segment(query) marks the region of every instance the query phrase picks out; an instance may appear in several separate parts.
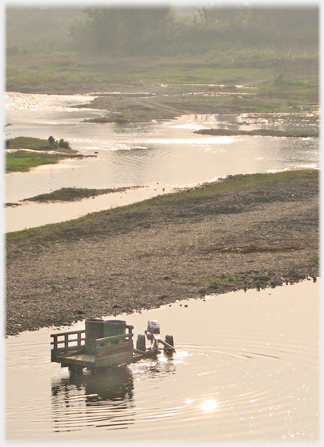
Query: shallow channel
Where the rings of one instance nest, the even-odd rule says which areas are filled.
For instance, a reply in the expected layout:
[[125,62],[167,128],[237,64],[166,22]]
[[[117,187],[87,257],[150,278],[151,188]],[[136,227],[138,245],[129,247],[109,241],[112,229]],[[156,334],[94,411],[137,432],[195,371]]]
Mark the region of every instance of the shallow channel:
[[96,211],[141,200],[176,189],[212,181],[222,176],[263,172],[304,167],[319,168],[319,155],[318,138],[289,138],[254,136],[230,137],[197,135],[194,131],[200,129],[221,128],[239,130],[251,130],[257,128],[271,128],[281,130],[311,129],[316,128],[318,116],[315,110],[312,121],[302,114],[261,114],[227,115],[214,114],[202,115],[186,115],[173,120],[122,125],[113,123],[103,124],[84,122],[85,119],[102,115],[102,111],[90,109],[76,109],[71,106],[89,101],[91,96],[34,95],[10,92],[6,94],[6,122],[11,124],[6,129],[6,137],[28,136],[47,139],[51,135],[56,139],[62,138],[70,142],[72,148],[95,157],[73,160],[65,160],[56,165],[41,166],[26,173],[10,173],[5,176],[6,202],[16,203],[23,199],[65,187],[92,188],[113,188],[133,186],[142,186],[139,190],[106,195],[76,203],[36,204],[29,202],[19,206],[6,208],[6,231],[14,231],[75,218]]
[[[144,333],[148,319],[158,319],[162,335],[169,334],[174,336],[176,351],[172,358],[160,355],[157,360],[146,360],[109,372],[101,377],[93,377],[85,371],[82,377],[76,379],[58,364],[50,362],[50,334],[60,331],[83,329],[84,321],[70,327],[50,328],[6,338],[6,420],[7,440],[14,441],[99,441],[111,442],[122,441],[153,441],[159,443],[170,441],[193,442],[209,441],[280,442],[297,441],[302,443],[315,442],[319,440],[319,296],[320,278],[315,283],[310,279],[294,285],[286,285],[273,289],[240,291],[196,300],[185,300],[153,310],[129,315],[117,315],[113,318],[125,320],[134,326],[135,340],[138,333]],[[93,394],[99,395],[93,401],[86,397]]]

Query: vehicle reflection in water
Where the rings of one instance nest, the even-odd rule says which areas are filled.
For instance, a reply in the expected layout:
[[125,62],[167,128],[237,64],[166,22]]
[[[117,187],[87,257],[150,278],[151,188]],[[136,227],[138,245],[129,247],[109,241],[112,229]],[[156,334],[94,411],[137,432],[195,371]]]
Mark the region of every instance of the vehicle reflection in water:
[[53,381],[51,387],[54,424],[54,432],[81,430],[85,426],[106,427],[111,429],[115,428],[126,428],[127,425],[134,423],[134,410],[133,393],[134,385],[132,373],[128,366],[123,366],[113,370],[92,374],[86,371],[81,375],[72,374],[68,377],[62,378],[58,381]]
[[135,422],[136,407],[134,399],[134,381],[144,375],[149,379],[160,380],[163,376],[175,373],[175,366],[171,357],[162,354],[155,360],[144,360],[132,365],[122,365],[116,368],[109,368],[96,371],[92,373],[85,368],[82,374],[71,374],[67,377],[52,381],[51,387],[54,428],[54,432],[80,431],[86,426],[100,427],[111,430],[124,429]]
[[[9,442],[53,441],[58,442],[106,442],[108,433],[110,442],[146,442],[156,438],[160,442],[217,442],[276,443],[280,442],[319,443],[319,302],[321,282],[319,277],[315,282],[310,279],[296,284],[261,290],[242,290],[222,295],[207,296],[205,300],[186,300],[152,310],[127,315],[127,323],[144,329],[153,312],[161,325],[174,335],[176,351],[170,359],[163,354],[152,360],[143,360],[118,370],[117,376],[109,371],[99,380],[85,371],[81,377],[69,376],[68,370],[50,361],[50,337],[53,327],[24,333],[17,337],[7,337],[6,343],[6,435]],[[73,325],[74,331],[84,328],[84,321]],[[71,326],[59,328],[63,331],[71,331]]]

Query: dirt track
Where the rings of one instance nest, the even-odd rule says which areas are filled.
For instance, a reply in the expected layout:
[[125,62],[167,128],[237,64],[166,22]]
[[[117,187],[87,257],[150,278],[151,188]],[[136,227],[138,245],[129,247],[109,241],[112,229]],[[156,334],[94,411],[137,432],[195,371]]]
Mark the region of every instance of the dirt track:
[[206,192],[202,195],[154,204],[150,203],[113,213],[101,213],[78,224],[64,226],[56,233],[50,225],[40,231],[7,244],[7,335],[46,326],[67,324],[85,318],[155,307],[180,299],[201,297],[212,292],[218,294],[237,289],[273,287],[286,282],[296,282],[309,276],[315,278],[319,275],[318,260],[319,252],[318,229],[318,176],[316,171],[311,176],[217,193]]

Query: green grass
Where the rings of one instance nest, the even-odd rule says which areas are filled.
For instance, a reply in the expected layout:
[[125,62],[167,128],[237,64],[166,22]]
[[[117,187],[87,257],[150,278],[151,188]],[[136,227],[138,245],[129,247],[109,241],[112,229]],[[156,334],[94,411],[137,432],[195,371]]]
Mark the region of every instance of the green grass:
[[11,139],[6,139],[6,145],[7,149],[29,149],[43,151],[61,151],[66,152],[67,150],[73,153],[77,153],[71,149],[68,142],[62,139],[53,141],[52,145],[48,140],[31,137],[24,137],[20,136],[22,137],[18,137]]
[[[6,78],[8,91],[37,92],[71,92],[106,91],[115,85],[141,85],[145,91],[145,84],[161,83],[176,84],[200,83],[205,84],[213,83],[230,85],[244,83],[264,83],[262,90],[266,93],[271,85],[271,91],[278,91],[279,85],[274,88],[271,84],[278,76],[278,65],[281,60],[280,55],[271,53],[258,55],[233,49],[231,52],[215,52],[212,56],[163,58],[156,60],[140,57],[112,57],[84,55],[73,52],[32,53],[25,55],[8,55],[6,61],[7,67]],[[315,53],[304,58],[299,56],[300,60],[306,64],[309,58],[316,61],[318,55]],[[282,92],[286,92],[287,88],[281,87]]]
[[54,164],[58,162],[62,158],[55,154],[46,154],[42,153],[36,154],[24,151],[16,151],[18,152],[10,153],[6,154],[6,173],[15,172],[28,172],[31,168],[36,167],[41,165]]
[[99,195],[108,193],[112,192],[123,191],[127,189],[126,187],[117,188],[113,189],[112,188],[106,189],[96,189],[78,188],[74,188],[66,187],[49,193],[41,194],[31,198],[23,199],[23,201],[49,202],[60,201],[68,202],[77,201],[86,198],[94,197]]
[[[285,180],[288,181],[292,179],[303,177],[313,178],[318,176],[318,171],[311,169],[302,170],[282,171],[283,172],[253,174],[230,176],[222,180],[211,183],[204,184],[185,191],[149,199],[150,204],[167,202],[185,198],[198,196],[208,194],[212,194],[228,190],[247,188],[260,184],[274,183]],[[141,206],[146,205],[147,201],[128,206]]]
[[[115,91],[154,91],[155,85],[168,84],[168,96],[159,96],[158,101],[161,107],[145,109],[144,102],[133,111],[130,103],[119,104],[103,95],[87,106],[121,113],[119,117],[112,115],[94,120],[98,122],[143,122],[155,119],[171,119],[185,113],[226,113],[297,112],[301,110],[312,110],[319,105],[319,85],[315,70],[302,77],[308,66],[316,66],[318,59],[317,51],[307,54],[292,54],[288,56],[268,50],[257,52],[233,48],[232,51],[216,51],[200,57],[175,57],[156,59],[140,57],[111,57],[100,55],[83,55],[72,51],[68,52],[34,53],[7,56],[6,91],[17,91],[29,93],[62,93],[67,94]],[[177,95],[177,90],[192,87],[193,91],[200,92],[210,88],[209,84],[215,84],[214,91],[222,90],[232,94],[219,96],[198,94],[192,95]],[[281,75],[283,61],[289,73],[284,79]],[[199,84],[194,87],[189,84]]]
[[304,178],[318,178],[318,171],[314,170],[297,170],[295,171],[286,171],[274,173],[243,175],[234,176],[221,181],[205,185],[181,192],[164,195],[136,203],[104,211],[92,213],[70,221],[56,224],[49,224],[41,227],[12,232],[6,234],[7,242],[17,242],[26,238],[30,240],[32,244],[37,244],[38,239],[42,239],[42,244],[47,242],[52,243],[59,240],[73,240],[74,236],[73,232],[90,232],[95,231],[92,226],[96,227],[96,221],[105,216],[123,212],[128,209],[139,208],[158,205],[162,203],[171,203],[176,200],[183,199],[194,196],[217,193],[225,190],[247,188],[259,184],[271,183],[281,181],[288,181],[299,177]]
[[23,199],[25,200],[36,201],[40,202],[57,201],[75,201],[79,200],[83,198],[93,197],[100,194],[99,190],[94,189],[78,188],[61,188],[61,189],[45,194],[41,194],[34,197],[27,199]]
[[82,156],[74,152],[64,154],[59,152],[53,154],[38,152],[31,152],[22,150],[18,150],[11,153],[6,153],[5,159],[6,165],[6,173],[17,172],[28,172],[32,168],[34,168],[43,165],[55,164],[64,159],[69,158],[82,158]]
[[257,130],[247,131],[237,130],[215,129],[203,129],[193,132],[195,133],[205,135],[231,136],[238,135],[249,135],[256,136],[254,135],[264,136],[287,137],[300,137],[304,138],[313,137],[318,137],[318,132],[305,131],[301,132],[293,131],[282,131],[261,129]]
[[[6,165],[6,173],[15,172],[28,172],[31,168],[48,164],[54,164],[65,158],[76,157],[80,156],[77,152],[69,147],[69,143],[62,139],[59,141],[55,141],[51,145],[48,140],[30,137],[18,137],[6,140],[7,149],[14,149],[14,152],[7,152],[5,157]],[[55,151],[55,153],[47,153],[50,151]],[[28,149],[32,151],[22,150],[24,149]]]
[[48,150],[53,150],[57,147],[49,144],[48,140],[30,137],[18,137],[16,138],[7,140],[7,148],[10,149],[26,149],[39,150],[43,151],[45,150],[50,151]]

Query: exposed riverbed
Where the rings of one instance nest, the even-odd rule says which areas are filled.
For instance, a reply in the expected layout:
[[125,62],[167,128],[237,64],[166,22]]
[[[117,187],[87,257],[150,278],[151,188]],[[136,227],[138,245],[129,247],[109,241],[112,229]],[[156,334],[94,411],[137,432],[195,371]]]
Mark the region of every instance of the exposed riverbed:
[[[58,231],[51,227],[7,245],[7,315],[6,364],[7,370],[6,419],[7,439],[11,441],[49,440],[54,442],[75,441],[176,441],[315,442],[319,439],[318,314],[319,301],[318,184],[319,151],[317,138],[235,137],[200,136],[193,131],[204,128],[248,129],[272,126],[282,129],[313,125],[317,117],[275,114],[213,115],[186,115],[170,121],[126,125],[89,123],[83,120],[102,115],[102,111],[70,107],[92,98],[86,97],[12,94],[7,110],[8,136],[62,137],[83,154],[97,157],[81,160],[65,161],[55,166],[41,167],[30,172],[6,175],[6,202],[14,202],[62,187],[115,188],[133,185],[144,186],[136,190],[102,196],[72,204],[26,204],[6,210],[7,231],[67,220],[95,211],[137,201],[229,175],[309,167],[316,168],[303,178],[178,201],[98,216],[82,225],[67,224]],[[177,353],[170,360],[162,355],[155,361],[143,361],[94,380],[86,372],[82,378],[70,377],[68,371],[50,362],[50,332],[73,329],[64,325],[78,321],[73,328],[83,328],[82,318],[113,315],[135,325],[135,334],[143,333],[148,318],[158,318],[164,334],[173,334]],[[97,399],[89,401],[88,394],[97,394]]]
[[[288,173],[280,180],[276,174],[265,176],[267,181],[247,187],[239,186],[220,191],[205,187],[195,195],[186,194],[176,199],[154,203],[148,202],[135,207],[111,213],[104,212],[77,222],[69,222],[56,226],[46,226],[17,236],[8,237],[6,250],[7,260],[6,280],[7,292],[7,334],[54,324],[70,323],[80,318],[113,313],[115,308],[128,312],[172,302],[177,299],[202,296],[209,293],[221,293],[242,288],[260,288],[280,285],[284,282],[294,282],[319,275],[318,174],[315,170]],[[230,185],[241,179],[234,178],[222,181],[224,185]],[[273,175],[278,180],[270,182]]]

